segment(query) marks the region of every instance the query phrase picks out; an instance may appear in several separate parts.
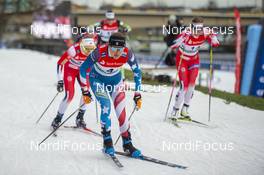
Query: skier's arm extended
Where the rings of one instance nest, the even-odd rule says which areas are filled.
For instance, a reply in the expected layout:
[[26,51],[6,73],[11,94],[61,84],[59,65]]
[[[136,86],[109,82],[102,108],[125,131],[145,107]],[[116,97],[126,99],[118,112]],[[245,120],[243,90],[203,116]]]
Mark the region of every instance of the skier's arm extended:
[[57,64],[57,75],[58,81],[62,81],[63,79],[62,72],[64,65],[68,62],[70,58],[74,57],[76,54],[76,52],[73,46],[72,46],[66,51],[65,51],[58,61]]
[[66,62],[68,62],[68,55],[67,51],[65,52],[64,52],[62,56],[60,58],[57,63],[57,77],[58,81],[62,81],[63,80],[62,73],[63,67]]
[[216,35],[214,34],[210,34],[207,39],[208,43],[213,47],[218,47],[220,44],[218,40]]
[[134,74],[135,88],[136,91],[140,91],[141,89],[141,71],[139,66],[134,56],[134,55],[131,50],[129,50],[128,54],[129,60],[128,58],[128,63],[130,66]]
[[130,66],[134,74],[135,88],[135,92],[133,100],[134,100],[135,104],[137,109],[140,109],[142,104],[142,98],[140,93],[141,89],[141,71],[139,66],[135,58],[133,53],[129,50],[128,54],[129,60],[128,58],[128,63]]
[[87,70],[93,66],[95,62],[99,59],[99,54],[98,49],[96,49],[92,52],[91,53],[87,58],[82,64],[80,68],[80,73],[81,87],[83,91],[88,91],[89,87],[88,86],[86,77],[87,75]]
[[179,34],[175,41],[173,42],[174,44],[170,47],[173,49],[174,49],[180,46],[183,42],[189,38],[189,35],[188,34],[183,32],[184,33]]
[[131,28],[128,24],[126,24],[122,21],[118,20],[119,27],[119,31],[123,33],[127,33],[131,32],[132,29]]
[[73,46],[72,46],[66,51],[65,51],[58,61],[57,64],[57,77],[58,81],[57,86],[57,90],[58,92],[62,92],[64,89],[64,84],[63,80],[62,71],[64,67],[64,65],[68,62],[70,58],[75,56],[76,54],[76,52]]

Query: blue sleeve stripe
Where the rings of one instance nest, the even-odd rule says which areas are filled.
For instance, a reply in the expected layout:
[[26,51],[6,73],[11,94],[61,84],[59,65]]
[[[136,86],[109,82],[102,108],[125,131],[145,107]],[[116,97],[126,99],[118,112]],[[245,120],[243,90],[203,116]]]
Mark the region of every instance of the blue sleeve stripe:
[[129,50],[128,57],[129,55],[128,63],[130,66],[134,74],[135,88],[136,92],[137,91],[141,90],[141,71],[137,62],[135,58],[133,53],[130,51]]

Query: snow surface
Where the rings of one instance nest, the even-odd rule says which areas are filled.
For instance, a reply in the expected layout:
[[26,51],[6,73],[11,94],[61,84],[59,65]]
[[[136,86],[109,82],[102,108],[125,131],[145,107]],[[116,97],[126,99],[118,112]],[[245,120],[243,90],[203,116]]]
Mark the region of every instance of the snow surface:
[[[225,174],[254,175],[260,175],[264,173],[264,154],[263,147],[264,143],[263,134],[264,112],[250,109],[233,103],[226,105],[222,99],[212,98],[212,112],[210,128],[200,127],[193,124],[180,124],[182,128],[177,128],[173,125],[163,121],[165,110],[170,92],[170,88],[165,88],[163,93],[143,93],[143,109],[135,113],[131,121],[132,134],[134,145],[141,149],[144,154],[164,160],[188,166],[188,170],[183,170],[150,163],[118,156],[124,167],[121,171],[100,151],[102,139],[91,134],[64,128],[59,130],[57,138],[51,137],[38,149],[37,145],[50,131],[49,126],[56,113],[59,103],[64,94],[60,94],[38,125],[34,124],[56,92],[56,57],[29,50],[0,50],[0,78],[1,82],[0,89],[0,124],[0,175],[36,174],[49,175],[107,174],[111,175],[122,174],[133,175],[140,174],[193,175],[221,175]],[[194,119],[207,123],[208,107],[208,96],[196,91],[190,111]],[[95,105],[93,102],[88,109],[85,117],[88,127],[100,132],[100,125],[96,122]],[[78,107],[80,95],[77,85],[76,90],[76,97],[65,114],[67,116]],[[115,141],[118,135],[117,119],[112,112],[112,134]],[[127,92],[127,113],[131,114],[133,103],[133,92]],[[206,148],[199,146],[196,148],[189,145],[197,142]],[[215,145],[218,150],[208,150],[208,145]],[[74,124],[74,117],[68,121],[68,125]],[[121,150],[121,143],[119,142],[115,149]],[[86,149],[77,149],[79,145],[84,145]],[[56,146],[66,146],[65,150]],[[186,145],[185,149],[178,145]]]

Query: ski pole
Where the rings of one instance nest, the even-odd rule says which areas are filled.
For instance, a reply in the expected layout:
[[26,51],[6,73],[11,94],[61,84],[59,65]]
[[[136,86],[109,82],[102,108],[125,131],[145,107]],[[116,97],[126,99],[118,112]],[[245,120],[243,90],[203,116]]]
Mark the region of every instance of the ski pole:
[[212,79],[213,63],[213,56],[212,45],[210,48],[210,65],[209,70],[210,68],[209,73],[209,85],[208,89],[209,93],[209,106],[208,117],[208,121],[210,121],[211,115],[211,103],[212,89],[211,84],[212,86]]
[[51,101],[45,109],[41,115],[36,122],[37,125],[38,123],[46,112],[53,102],[57,96],[58,96],[59,92],[57,92]]
[[84,130],[92,133],[100,137],[103,137],[103,135],[98,132],[92,130],[92,129],[85,127],[87,128],[83,128]]
[[[135,106],[128,119],[129,122],[130,120],[137,108],[136,106]],[[114,145],[116,145],[121,136],[121,133],[115,142]]]
[[182,61],[182,56],[180,56],[180,60],[178,68],[177,68],[175,80],[174,79],[173,85],[170,96],[168,104],[166,110],[164,121],[166,121],[168,113],[172,98],[174,91],[175,87],[176,89],[177,81],[177,76],[178,76]]
[[[93,130],[87,127],[83,127],[80,129],[82,129],[88,132],[95,134],[97,136],[102,137],[102,133],[101,135],[100,133]],[[64,128],[68,128],[77,129],[80,127],[74,126],[64,126]]]
[[46,140],[54,133],[67,121],[77,112],[79,111],[84,104],[83,104],[71,114],[55,129],[42,140],[38,145],[39,146]]
[[162,60],[163,62],[164,58],[170,51],[171,50],[170,47],[167,47],[163,52],[160,58],[156,64],[155,63],[155,68],[156,70],[158,66],[161,62]]
[[98,107],[97,100],[95,100],[96,114],[96,118],[97,124],[99,120],[98,115]]

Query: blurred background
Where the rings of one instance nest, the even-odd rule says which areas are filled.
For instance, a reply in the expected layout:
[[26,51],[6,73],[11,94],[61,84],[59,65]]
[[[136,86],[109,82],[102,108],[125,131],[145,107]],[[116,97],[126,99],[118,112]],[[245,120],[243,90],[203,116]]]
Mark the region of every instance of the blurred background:
[[[263,24],[264,10],[264,0],[253,0],[249,1],[241,0],[142,0],[135,1],[131,0],[74,0],[70,1],[56,0],[0,0],[0,48],[5,49],[14,48],[35,50],[58,56],[64,52],[76,39],[79,36],[72,33],[71,29],[78,29],[92,25],[100,21],[105,18],[105,12],[110,9],[115,13],[115,17],[128,25],[131,29],[128,35],[129,39],[129,45],[133,50],[143,69],[153,76],[158,76],[161,81],[169,77],[168,81],[175,76],[174,55],[168,48],[171,44],[171,38],[175,38],[176,35],[170,36],[163,33],[164,27],[169,24],[173,26],[188,26],[193,17],[200,16],[204,18],[205,25],[210,27],[214,26],[222,28],[229,27],[233,28],[233,34],[218,34],[221,46],[213,50],[213,54],[214,76],[213,80],[214,88],[233,93],[263,97],[264,93],[264,53],[262,52],[264,44]],[[201,49],[201,71],[197,84],[207,87],[209,76],[208,72],[210,60],[209,47],[206,43]],[[37,33],[32,32],[32,26],[36,26],[44,30]],[[56,31],[58,25],[63,26],[63,31]]]

